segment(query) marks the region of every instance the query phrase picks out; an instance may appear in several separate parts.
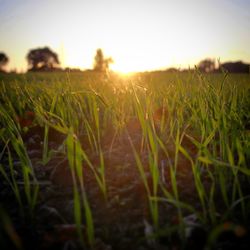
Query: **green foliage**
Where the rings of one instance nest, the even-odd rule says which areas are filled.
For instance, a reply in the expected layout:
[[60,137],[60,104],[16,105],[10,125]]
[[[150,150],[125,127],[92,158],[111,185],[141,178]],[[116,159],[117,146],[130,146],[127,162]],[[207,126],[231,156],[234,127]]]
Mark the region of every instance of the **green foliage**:
[[[54,153],[49,144],[49,133],[52,129],[65,136],[61,150],[67,160],[73,183],[74,216],[80,238],[83,243],[82,224],[86,225],[88,244],[94,246],[95,230],[93,211],[84,180],[86,172],[90,170],[107,203],[110,199],[107,178],[107,159],[115,142],[122,141],[125,149],[130,148],[134,162],[146,194],[150,213],[156,232],[161,231],[159,206],[163,203],[176,209],[180,232],[183,237],[185,228],[184,215],[194,213],[202,224],[214,229],[209,236],[208,246],[212,246],[221,229],[217,225],[232,217],[235,210],[240,208],[240,217],[249,218],[249,196],[243,190],[250,181],[249,156],[250,142],[249,124],[250,110],[249,102],[250,84],[249,75],[228,75],[224,74],[202,75],[199,71],[186,73],[172,73],[158,72],[133,75],[126,78],[114,74],[102,75],[92,72],[67,74],[63,73],[51,74],[29,74],[17,77],[4,75],[0,82],[0,140],[2,147],[0,154],[0,160],[7,154],[8,164],[0,164],[0,172],[14,193],[21,210],[23,210],[23,201],[15,175],[16,167],[13,158],[14,153],[21,163],[21,169],[17,169],[22,174],[25,196],[31,211],[34,211],[37,200],[39,182],[36,177],[33,165],[22,137],[27,128],[22,127],[17,117],[22,117],[27,110],[35,113],[34,126],[41,126],[44,131],[41,163],[47,164]],[[192,190],[193,197],[182,196],[183,187]],[[219,219],[217,215],[222,213],[221,205],[226,212]],[[192,199],[196,199],[196,204],[192,203]],[[93,155],[97,156],[93,161]],[[120,159],[122,165],[124,160]]]

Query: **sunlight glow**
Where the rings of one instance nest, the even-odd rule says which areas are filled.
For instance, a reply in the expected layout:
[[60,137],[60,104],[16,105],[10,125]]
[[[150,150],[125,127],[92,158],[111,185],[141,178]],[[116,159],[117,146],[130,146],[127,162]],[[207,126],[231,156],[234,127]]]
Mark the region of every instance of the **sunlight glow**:
[[115,63],[111,65],[111,69],[123,72],[140,71],[158,69],[163,69],[169,67],[185,67],[192,66],[207,57],[219,58],[223,61],[228,60],[240,60],[250,61],[250,53],[249,49],[250,39],[250,14],[247,10],[250,5],[247,1],[239,0],[243,5],[237,5],[233,1],[219,0],[209,0],[199,1],[195,0],[185,1],[178,0],[174,1],[166,0],[129,0],[125,1],[113,0],[101,0],[83,1],[79,0],[65,1],[55,0],[51,1],[47,0],[40,2],[29,0],[23,1],[26,3],[8,4],[7,0],[2,0],[7,3],[0,12],[0,32],[1,36],[0,49],[11,57],[9,68],[17,67],[22,68],[28,67],[25,57],[30,49],[44,46],[48,46],[58,54],[63,67],[78,67],[82,69],[92,69],[94,56],[97,48],[102,48],[107,57],[111,56]]

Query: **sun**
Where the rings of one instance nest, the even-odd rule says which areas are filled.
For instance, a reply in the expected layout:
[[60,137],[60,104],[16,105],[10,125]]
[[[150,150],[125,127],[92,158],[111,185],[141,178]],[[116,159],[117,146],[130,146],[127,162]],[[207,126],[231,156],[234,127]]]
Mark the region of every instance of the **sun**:
[[154,65],[155,62],[150,58],[147,60],[136,58],[133,54],[129,56],[117,55],[117,57],[114,57],[114,63],[110,65],[111,70],[127,75],[127,74],[132,73],[143,71],[154,68],[155,64]]
[[111,70],[115,71],[122,74],[126,75],[128,74],[136,71],[136,69],[132,67],[130,63],[122,62],[120,63],[115,63],[110,66]]

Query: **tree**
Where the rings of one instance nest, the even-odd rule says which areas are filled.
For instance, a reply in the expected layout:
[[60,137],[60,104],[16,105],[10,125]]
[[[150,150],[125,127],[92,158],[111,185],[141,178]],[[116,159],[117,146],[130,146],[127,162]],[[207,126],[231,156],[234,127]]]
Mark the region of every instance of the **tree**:
[[112,62],[113,64],[113,60],[110,56],[109,58],[105,58],[103,53],[102,49],[98,48],[100,49],[97,49],[96,54],[94,60],[94,70],[98,72],[105,72],[109,70],[109,66]]
[[211,59],[207,58],[209,59],[205,59],[199,62],[198,67],[199,70],[206,73],[213,72],[215,69],[215,61]]
[[27,58],[29,67],[29,71],[51,71],[55,69],[60,63],[58,57],[58,55],[49,48],[47,47],[43,47],[45,48],[39,48],[28,51],[30,52],[27,54]]
[[5,53],[0,52],[0,71],[5,71],[3,69],[5,65],[9,62],[9,60]]
[[227,71],[231,73],[250,73],[250,64],[247,64],[241,61],[238,61],[234,62],[227,62],[220,65],[220,70],[222,70],[222,69]]

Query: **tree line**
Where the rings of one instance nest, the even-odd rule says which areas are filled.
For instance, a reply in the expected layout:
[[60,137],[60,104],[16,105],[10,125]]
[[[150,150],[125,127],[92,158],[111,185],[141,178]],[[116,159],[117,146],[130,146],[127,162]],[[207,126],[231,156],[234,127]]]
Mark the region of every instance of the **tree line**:
[[[57,54],[48,47],[45,47],[41,48],[31,49],[28,53],[26,57],[28,65],[28,71],[31,72],[42,72],[61,71],[59,58]],[[111,63],[113,63],[113,59],[110,57],[105,57],[103,52],[100,48],[96,50],[96,53],[94,59],[93,70],[99,72],[104,72],[108,71]],[[9,60],[8,56],[4,53],[0,51],[0,72],[4,72],[4,67],[8,64]],[[70,68],[66,68],[67,71]]]
[[197,66],[198,70],[205,73],[217,73],[223,71],[221,70],[225,70],[231,73],[250,73],[250,64],[243,63],[242,61],[231,62],[227,62],[220,64],[220,62],[217,68],[215,60],[211,59],[208,58],[201,61]]
[[[48,47],[39,48],[33,49],[29,51],[26,57],[28,64],[28,71],[35,72],[40,72],[62,71],[60,67],[60,62],[57,54]],[[204,73],[216,73],[225,70],[232,73],[250,73],[250,64],[243,63],[242,61],[231,62],[227,62],[222,64],[220,64],[216,68],[216,62],[212,59],[208,58],[199,62],[197,66],[198,70]],[[96,52],[94,59],[93,70],[97,72],[106,72],[109,70],[110,64],[114,62],[111,57],[105,57],[103,51],[99,47]],[[9,59],[5,53],[0,52],[0,72],[4,72],[5,67],[9,61]],[[166,71],[180,71],[174,68],[171,68]],[[64,70],[72,70],[69,67]],[[75,71],[77,69],[73,69]]]

